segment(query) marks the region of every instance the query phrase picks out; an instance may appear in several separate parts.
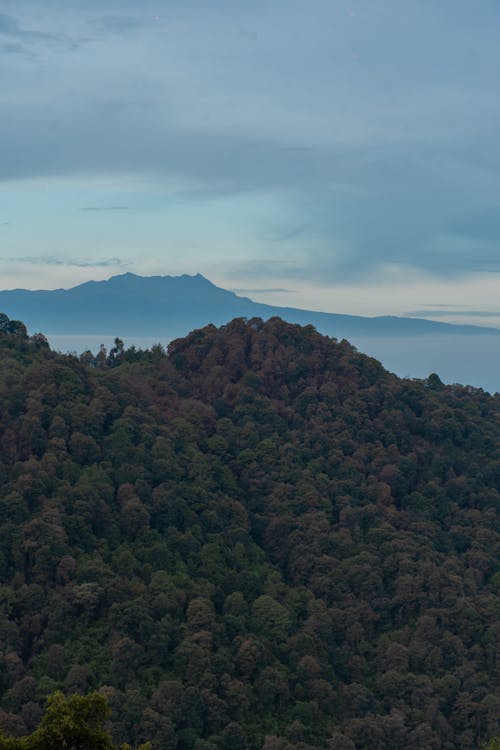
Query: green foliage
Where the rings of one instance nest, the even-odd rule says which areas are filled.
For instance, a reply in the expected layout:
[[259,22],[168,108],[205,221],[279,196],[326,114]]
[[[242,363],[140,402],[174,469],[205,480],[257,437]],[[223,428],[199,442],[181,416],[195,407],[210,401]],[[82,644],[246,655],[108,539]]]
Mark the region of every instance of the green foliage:
[[105,700],[100,694],[94,693],[87,696],[74,695],[67,699],[60,691],[49,697],[47,711],[42,720],[40,727],[30,738],[28,744],[34,750],[50,750],[55,747],[67,748],[80,747],[98,750],[106,750],[112,747],[111,739],[101,728],[109,713]]
[[284,641],[290,629],[291,623],[290,617],[285,607],[268,595],[262,595],[255,600],[252,606],[252,623],[255,631],[270,639],[272,642],[279,643]]
[[[434,374],[424,381],[401,381],[351,347],[282,321],[235,321],[222,328],[208,327],[170,345],[169,352],[126,350],[119,338],[109,354],[62,357],[0,316],[0,723],[9,739],[0,740],[3,749],[64,746],[114,747],[129,743],[153,750],[196,750],[231,747],[252,750],[358,749],[479,747],[497,734],[499,710],[497,664],[500,547],[500,399],[473,389],[444,385]],[[42,719],[46,697],[54,692],[46,716]]]
[[[112,750],[116,747],[112,742],[110,735],[101,728],[110,713],[105,698],[98,693],[92,693],[86,696],[74,695],[66,699],[61,691],[48,697],[46,712],[42,719],[39,727],[31,735],[19,738],[5,738],[0,733],[0,750],[69,750]],[[152,750],[149,742],[140,746],[137,750]],[[121,750],[133,750],[129,745],[122,745]]]

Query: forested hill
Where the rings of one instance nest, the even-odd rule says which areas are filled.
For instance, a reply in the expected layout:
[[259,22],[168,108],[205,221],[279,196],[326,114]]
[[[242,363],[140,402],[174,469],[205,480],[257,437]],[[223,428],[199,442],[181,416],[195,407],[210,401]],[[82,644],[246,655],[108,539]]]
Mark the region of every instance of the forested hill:
[[10,735],[31,732],[40,718],[46,696],[60,688],[68,694],[99,689],[109,699],[115,741],[152,741],[154,750],[471,750],[499,734],[499,596],[500,400],[475,389],[443,386],[437,375],[422,381],[402,381],[350,346],[281,320],[238,319],[218,329],[211,325],[171,344],[167,355],[159,346],[145,352],[124,349],[119,340],[110,354],[63,356],[50,350],[42,336],[28,338],[21,324],[0,321],[0,484],[0,725]]

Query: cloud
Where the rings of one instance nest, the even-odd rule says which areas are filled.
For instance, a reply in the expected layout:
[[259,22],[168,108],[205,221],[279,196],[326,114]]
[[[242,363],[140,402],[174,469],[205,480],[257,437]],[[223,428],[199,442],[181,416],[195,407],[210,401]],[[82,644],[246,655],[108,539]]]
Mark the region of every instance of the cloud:
[[98,259],[87,260],[85,259],[70,259],[60,258],[53,256],[25,256],[27,257],[7,258],[6,260],[13,263],[17,263],[50,266],[59,266],[81,268],[115,267],[116,266],[125,267],[129,264],[118,258]]
[[237,294],[247,294],[256,293],[263,294],[286,293],[296,293],[296,290],[278,287],[276,288],[235,288],[231,290]]
[[450,231],[455,235],[466,238],[479,238],[485,242],[491,241],[496,243],[500,235],[500,201],[495,201],[494,205],[475,211],[469,212],[457,218],[450,227]]
[[110,15],[91,19],[87,21],[88,25],[94,30],[101,32],[120,35],[124,35],[139,29],[145,25],[143,20],[135,17],[123,15]]
[[471,310],[466,307],[463,309],[426,309],[409,311],[405,314],[411,317],[465,317],[490,317],[495,318],[500,317],[500,310],[487,310],[483,311],[479,310]]
[[[499,269],[500,115],[496,80],[500,54],[495,33],[500,15],[492,3],[485,3],[480,14],[467,0],[414,3],[409,0],[358,0],[355,17],[347,18],[344,4],[312,0],[307,11],[303,3],[234,3],[218,0],[208,4],[193,0],[168,5],[168,22],[153,23],[156,3],[107,0],[70,3],[52,0],[42,15],[33,0],[25,0],[21,19],[16,2],[6,2],[15,12],[0,14],[0,32],[13,53],[30,54],[35,47],[41,61],[34,79],[16,59],[4,76],[9,108],[0,121],[0,144],[9,144],[0,158],[0,181],[66,176],[85,185],[101,174],[119,188],[101,205],[90,189],[74,203],[84,211],[127,211],[121,200],[141,205],[134,195],[119,198],[119,189],[135,177],[150,181],[152,199],[148,216],[169,241],[172,224],[185,225],[186,247],[203,248],[207,261],[218,262],[225,229],[224,217],[195,234],[193,218],[203,202],[209,212],[237,198],[227,210],[234,241],[233,279],[246,269],[249,283],[267,288],[301,279],[318,284],[426,274],[446,278]],[[94,39],[62,62],[51,53],[53,45],[79,43],[91,28]],[[165,198],[165,183],[197,184],[176,202]],[[269,204],[254,214],[247,208],[258,194]],[[276,205],[287,207],[276,220]],[[166,204],[173,222],[164,222]],[[352,51],[359,50],[359,60],[353,64]]]
[[4,35],[15,36],[25,35],[27,33],[22,31],[16,19],[6,14],[0,13],[0,34]]
[[77,49],[84,43],[90,41],[87,37],[68,34],[57,32],[25,27],[13,16],[4,13],[0,13],[0,36],[15,41],[2,44],[1,49],[4,53],[16,54],[20,54],[32,59],[34,58],[33,47],[42,43],[53,45],[72,50]]
[[52,41],[61,39],[61,35],[37,30],[23,28],[17,20],[17,19],[12,16],[0,13],[0,35],[13,38],[22,39],[27,41],[44,40],[48,40]]
[[7,55],[12,54],[21,55],[29,59],[33,59],[34,55],[27,47],[19,42],[13,42],[9,43],[0,43],[0,53],[3,55]]
[[99,212],[100,211],[125,211],[130,210],[128,206],[117,205],[115,206],[85,206],[80,208],[81,211],[88,211],[90,212],[95,211]]

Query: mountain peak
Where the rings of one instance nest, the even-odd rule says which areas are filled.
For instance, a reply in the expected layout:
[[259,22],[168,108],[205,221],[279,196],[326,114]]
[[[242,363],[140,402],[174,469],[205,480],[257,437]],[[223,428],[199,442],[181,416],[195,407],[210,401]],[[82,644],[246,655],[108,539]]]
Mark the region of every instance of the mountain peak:
[[99,281],[91,280],[77,285],[66,290],[71,291],[78,289],[96,287],[110,286],[114,287],[128,285],[133,285],[138,286],[156,284],[200,284],[200,282],[208,287],[217,288],[215,284],[201,274],[197,273],[192,275],[188,274],[174,275],[157,275],[145,276],[131,272],[124,272]]

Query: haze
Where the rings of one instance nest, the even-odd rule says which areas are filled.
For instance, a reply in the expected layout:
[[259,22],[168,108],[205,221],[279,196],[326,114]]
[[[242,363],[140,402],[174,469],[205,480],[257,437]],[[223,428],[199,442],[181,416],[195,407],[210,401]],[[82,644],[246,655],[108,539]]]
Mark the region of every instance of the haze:
[[271,304],[362,314],[417,314],[442,320],[500,326],[499,284],[500,102],[498,95],[500,5],[493,0],[355,0],[181,1],[79,0],[3,0],[0,18],[0,256],[3,288],[55,288],[128,271],[143,274],[203,273],[218,284]]

